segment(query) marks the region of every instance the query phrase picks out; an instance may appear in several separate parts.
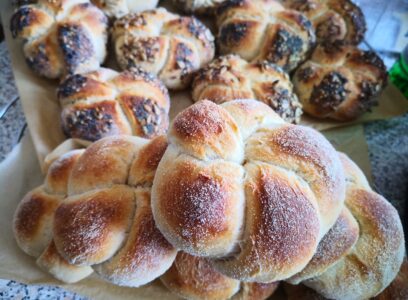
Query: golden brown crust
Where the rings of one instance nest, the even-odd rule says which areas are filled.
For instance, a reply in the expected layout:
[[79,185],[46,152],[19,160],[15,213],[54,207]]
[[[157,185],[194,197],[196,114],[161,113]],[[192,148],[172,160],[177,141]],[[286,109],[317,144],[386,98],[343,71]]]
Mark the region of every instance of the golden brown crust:
[[220,4],[217,11],[217,19],[219,30],[217,40],[221,53],[225,54],[232,53],[236,53],[248,61],[252,61],[267,60],[280,66],[287,71],[291,71],[297,67],[305,58],[315,41],[315,36],[310,22],[305,16],[298,12],[291,10],[287,10],[280,4],[276,1],[266,0],[259,1],[247,0],[227,0]]
[[328,42],[332,43],[337,41],[341,41],[348,44],[357,45],[363,40],[366,29],[366,24],[364,16],[360,8],[350,0],[285,0],[284,3],[285,7],[297,10],[303,12],[311,21],[315,29],[318,42]]
[[94,267],[95,271],[102,277],[115,284],[136,287],[147,283],[151,281],[151,277],[158,277],[168,269],[173,262],[177,252],[164,238],[155,225],[151,211],[150,204],[150,193],[147,188],[146,190],[140,190],[136,192],[136,211],[133,218],[133,222],[128,231],[127,239],[123,247],[107,261]]
[[237,294],[233,296],[232,300],[263,300],[268,298],[275,292],[279,285],[279,282],[267,283],[245,282],[241,282],[241,286],[240,290]]
[[158,167],[152,190],[152,211],[158,227],[166,238],[177,248],[188,253],[213,259],[216,269],[222,273],[237,280],[268,282],[286,279],[301,270],[313,256],[320,240],[335,222],[343,207],[345,191],[345,182],[343,170],[338,154],[324,137],[311,129],[284,123],[267,105],[255,100],[239,100],[218,105],[208,101],[201,101],[183,111],[174,119],[169,136],[169,145]]
[[107,29],[107,19],[103,12],[86,0],[77,2],[69,1],[56,1],[40,0],[34,4],[24,5],[16,11],[11,20],[11,29],[13,36],[24,39],[24,52],[28,66],[40,75],[49,78],[59,78],[68,74],[91,71],[97,69],[104,60],[106,55]]
[[53,241],[49,245],[39,257],[36,262],[39,267],[53,275],[56,278],[64,282],[69,283],[74,283],[83,279],[92,274],[93,272],[92,268],[88,266],[78,266],[69,264],[58,252]]
[[168,92],[161,82],[154,76],[138,68],[133,68],[132,70],[118,73],[108,69],[101,69],[97,71],[85,74],[78,74],[68,77],[59,85],[57,94],[62,107],[62,127],[67,136],[94,141],[107,136],[124,134],[152,138],[166,132],[168,127],[169,119],[168,115],[170,103]]
[[154,9],[158,5],[158,0],[133,1],[129,0],[92,0],[90,1],[103,11],[108,17],[113,18],[119,18],[126,14],[130,13],[139,12],[146,10]]
[[[347,190],[346,205],[359,224],[360,232],[357,242],[348,254],[342,258],[334,265],[318,276],[305,281],[304,283],[326,297],[332,299],[364,299],[376,296],[388,286],[395,278],[400,268],[405,253],[404,244],[404,238],[401,221],[395,208],[382,197],[369,189],[360,188],[356,180],[349,180]],[[359,173],[357,166],[350,162],[346,167],[346,171],[353,173],[346,178],[354,178]],[[348,160],[343,154],[342,160]]]
[[69,263],[79,265],[90,265],[105,261],[115,253],[121,245],[124,240],[132,218],[134,210],[134,193],[132,189],[124,186],[114,186],[109,189],[103,189],[86,193],[79,196],[69,198],[62,203],[55,212],[53,233],[56,246],[59,252]]
[[52,234],[51,232],[53,216],[56,209],[62,200],[61,196],[47,194],[42,186],[26,194],[20,203],[14,215],[13,222],[13,231],[17,242],[21,249],[28,254],[35,257],[39,256],[52,239]]
[[216,271],[212,266],[210,261],[204,258],[196,257],[180,251],[177,256],[172,266],[160,279],[167,288],[174,293],[184,298],[189,299],[228,299],[232,296],[239,290],[240,282],[236,280],[227,277]]
[[304,111],[313,116],[320,118],[329,118],[341,121],[349,121],[357,118],[365,112],[370,110],[372,106],[376,104],[376,98],[384,88],[387,82],[387,73],[383,62],[374,52],[368,51],[363,51],[351,46],[346,46],[340,43],[329,44],[327,43],[317,47],[313,54],[312,58],[301,66],[296,72],[293,79],[295,91],[303,105]]
[[295,123],[299,122],[302,111],[300,103],[292,90],[293,87],[287,74],[281,68],[266,61],[248,64],[247,62],[236,55],[222,56],[214,60],[204,68],[200,69],[194,78],[192,85],[192,96],[194,101],[206,99],[211,100],[219,104],[229,101],[239,99],[257,99],[267,104],[286,121]]
[[129,14],[119,19],[114,23],[113,36],[117,61],[122,69],[126,69],[137,66],[141,67],[149,72],[157,74],[167,87],[171,89],[185,89],[191,80],[192,73],[210,61],[214,56],[214,39],[210,31],[200,21],[193,17],[183,17],[173,14],[163,8],[159,8],[154,10],[146,11],[136,14]]

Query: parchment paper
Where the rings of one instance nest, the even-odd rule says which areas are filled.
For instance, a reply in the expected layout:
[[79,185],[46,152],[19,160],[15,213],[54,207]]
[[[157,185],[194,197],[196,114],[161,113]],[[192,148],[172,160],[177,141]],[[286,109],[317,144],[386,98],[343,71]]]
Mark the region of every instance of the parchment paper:
[[[61,129],[60,122],[60,109],[58,101],[56,99],[56,91],[57,81],[51,81],[40,78],[33,73],[26,65],[22,51],[21,42],[14,40],[11,36],[9,28],[9,22],[13,9],[11,6],[11,1],[0,1],[1,14],[7,43],[9,48],[17,87],[19,92],[28,127],[33,139],[33,144],[41,166],[44,172],[44,160],[45,156],[66,139]],[[352,124],[360,124],[364,122],[375,120],[384,119],[400,115],[408,111],[408,102],[398,90],[391,83],[379,99],[380,106],[374,108],[371,113],[367,113],[359,119],[350,123],[344,123],[327,120],[319,120],[307,116],[303,116],[302,123],[322,131],[327,129],[343,127]],[[173,117],[182,109],[192,104],[192,100],[189,92],[188,91],[171,94],[171,117]],[[112,63],[108,66],[115,67]]]

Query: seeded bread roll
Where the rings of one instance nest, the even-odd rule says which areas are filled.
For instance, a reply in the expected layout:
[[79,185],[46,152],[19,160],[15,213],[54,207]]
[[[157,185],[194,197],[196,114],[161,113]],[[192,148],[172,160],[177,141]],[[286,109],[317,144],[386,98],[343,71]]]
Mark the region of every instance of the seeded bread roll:
[[272,295],[278,286],[278,283],[271,283],[267,284],[243,282],[227,277],[215,270],[210,261],[204,258],[196,257],[183,252],[179,252],[171,268],[160,278],[164,285],[171,291],[181,297],[187,299],[204,299],[209,300],[213,299],[218,300],[228,299],[237,300],[263,300]]
[[298,68],[293,78],[294,88],[297,95],[302,103],[304,111],[315,117],[322,118],[328,118],[343,121],[347,121],[354,120],[370,109],[377,103],[376,98],[384,88],[387,82],[387,73],[385,65],[381,59],[376,53],[369,51],[364,51],[351,46],[347,46],[341,43],[327,44],[317,46],[313,54],[311,59],[306,62]]
[[99,276],[116,285],[136,287],[150,282],[163,274],[172,265],[177,252],[164,238],[155,226],[150,205],[150,191],[156,168],[167,146],[166,138],[162,135],[150,141],[142,138],[127,136],[116,136],[102,139],[83,150],[72,151],[53,162],[48,172],[45,184],[27,195],[17,208],[14,220],[14,233],[19,246],[25,252],[38,258],[38,264],[60,280],[67,282],[77,281],[88,275],[94,270]]
[[192,85],[192,97],[195,102],[205,99],[211,100],[219,104],[236,99],[256,99],[263,102],[268,105],[279,115],[286,121],[292,123],[299,123],[302,112],[301,105],[297,97],[293,92],[293,86],[287,74],[279,67],[266,61],[253,63],[249,63],[235,55],[226,55],[218,58],[214,60],[207,66],[199,70],[194,78]]
[[288,8],[297,10],[305,14],[311,21],[315,30],[318,43],[324,42],[328,42],[332,43],[336,41],[342,41],[351,45],[357,45],[363,40],[366,29],[366,24],[364,16],[360,8],[350,0],[284,0],[283,3]]
[[143,0],[145,1],[137,0],[92,0],[90,1],[100,8],[107,16],[117,18],[121,17],[129,13],[139,12],[147,10],[153,9],[158,5],[158,0]]
[[[340,156],[345,170],[347,186],[345,203],[359,227],[358,236],[351,248],[343,246],[345,232],[352,232],[351,227],[337,224],[337,229],[330,231],[323,239],[320,245],[320,252],[318,251],[312,261],[321,260],[325,261],[332,260],[331,264],[325,264],[323,268],[315,264],[306,267],[307,271],[296,278],[302,277],[303,283],[329,299],[367,299],[378,295],[395,279],[400,269],[405,252],[404,236],[401,221],[395,208],[381,196],[372,191],[362,171],[346,156],[342,154]],[[338,245],[329,247],[323,244]],[[338,257],[336,261],[332,258]],[[348,242],[344,244],[352,244]]]
[[155,76],[137,68],[119,73],[109,69],[101,68],[94,72],[83,74],[76,74],[67,78],[59,85],[57,93],[62,109],[62,127],[67,136],[93,141],[108,136],[124,134],[129,135],[134,135],[146,138],[152,138],[167,132],[168,127],[170,102],[168,92],[164,86]]
[[170,243],[179,249],[192,255],[206,257],[211,260],[217,270],[225,275],[238,280],[267,283],[286,279],[301,271],[312,258],[321,239],[334,224],[343,208],[345,193],[345,180],[341,163],[336,151],[324,137],[313,129],[285,123],[270,107],[256,100],[229,101],[221,105],[208,101],[201,101],[183,111],[174,119],[169,132],[170,144],[159,165],[154,181],[152,192],[152,209],[157,226]]
[[285,71],[289,72],[295,69],[307,56],[315,42],[315,36],[314,31],[310,22],[304,15],[294,10],[285,9],[280,3],[274,0],[228,0],[221,3],[217,10],[217,21],[219,29],[217,39],[219,49],[222,54],[227,54],[231,53],[240,55],[244,59],[251,62],[262,60],[267,60],[282,67]]
[[100,65],[104,60],[106,55],[107,31],[107,19],[103,12],[87,0],[38,0],[37,3],[22,6],[12,15],[10,27],[13,36],[20,38],[24,41],[23,49],[27,64],[34,72],[42,76],[53,79],[62,77],[68,74],[88,72],[98,69]]
[[200,21],[193,17],[183,17],[169,12],[163,8],[158,9],[136,14],[129,14],[119,19],[114,23],[113,30],[113,39],[115,46],[116,57],[119,64],[122,69],[127,69],[135,66],[139,66],[151,73],[157,74],[167,87],[171,89],[184,89],[189,85],[192,74],[201,67],[211,61],[214,56],[214,39],[210,31]]

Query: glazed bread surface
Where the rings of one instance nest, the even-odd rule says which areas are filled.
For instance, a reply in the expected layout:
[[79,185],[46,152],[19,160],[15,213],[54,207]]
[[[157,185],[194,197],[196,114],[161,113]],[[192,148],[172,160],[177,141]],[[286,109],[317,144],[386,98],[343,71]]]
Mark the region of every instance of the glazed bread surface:
[[101,68],[96,71],[83,74],[76,74],[68,77],[58,86],[57,95],[62,108],[61,118],[63,130],[68,137],[78,138],[91,141],[95,141],[101,138],[114,135],[133,135],[148,138],[153,138],[167,132],[169,121],[170,98],[167,90],[161,82],[155,76],[137,68],[119,73],[109,69]]
[[96,70],[105,59],[106,54],[107,32],[108,21],[103,12],[87,0],[39,0],[35,3],[21,6],[16,11],[11,18],[10,25],[13,37],[24,40],[23,50],[28,66],[36,73],[44,77],[52,79],[60,78],[69,74],[86,72]]
[[117,20],[113,26],[112,36],[115,47],[116,58],[121,68],[126,69],[136,66],[141,67],[147,71],[158,75],[158,76],[169,89],[183,89],[187,87],[191,80],[192,73],[213,59],[215,51],[213,37],[209,29],[202,24],[199,20],[194,17],[184,17],[169,12],[163,8],[137,13],[129,14]]
[[252,63],[248,63],[236,55],[225,55],[217,58],[205,67],[199,70],[195,76],[192,85],[192,97],[195,102],[205,99],[212,100],[218,104],[237,99],[256,99],[263,102],[268,105],[280,116],[286,121],[292,123],[299,123],[302,112],[301,105],[297,97],[293,92],[293,86],[287,73],[281,68],[267,61]]

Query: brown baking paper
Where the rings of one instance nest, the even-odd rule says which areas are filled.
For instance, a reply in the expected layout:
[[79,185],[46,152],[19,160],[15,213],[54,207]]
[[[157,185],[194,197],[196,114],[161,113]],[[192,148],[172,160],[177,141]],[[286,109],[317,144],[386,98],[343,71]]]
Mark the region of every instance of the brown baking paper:
[[[27,134],[22,141],[0,165],[0,189],[1,193],[0,206],[0,279],[10,279],[29,284],[46,285],[57,285],[93,299],[170,299],[178,299],[166,290],[158,279],[153,283],[140,288],[126,288],[115,286],[100,279],[94,275],[76,284],[63,284],[38,268],[35,263],[35,259],[25,254],[16,244],[12,231],[12,220],[15,209],[22,198],[28,191],[42,184],[44,177],[35,155],[33,155],[34,147],[31,137]],[[369,178],[371,173],[369,164],[367,146],[364,138],[362,125],[349,127],[345,130],[335,129],[324,133],[330,139],[338,150],[345,152],[358,163]],[[87,144],[79,140],[67,140],[46,157],[46,166],[60,155],[73,149],[84,148]],[[281,293],[274,294],[273,300],[284,299]]]
[[[22,51],[21,42],[14,40],[11,36],[9,28],[9,22],[13,9],[9,1],[1,1],[0,5],[6,40],[9,47],[16,84],[18,89],[29,129],[32,137],[35,150],[42,168],[44,170],[44,160],[45,156],[66,139],[61,129],[60,122],[60,109],[58,101],[56,99],[56,90],[57,82],[44,79],[37,76],[27,67]],[[375,107],[371,113],[367,113],[362,117],[354,122],[344,123],[326,120],[320,120],[305,116],[302,117],[302,123],[315,128],[321,131],[333,128],[343,127],[347,125],[361,123],[374,120],[384,119],[400,115],[408,111],[408,102],[398,90],[391,83],[379,99],[379,106]],[[192,104],[190,93],[186,91],[182,92],[171,94],[171,117],[184,108]],[[113,67],[114,63],[109,65]]]

